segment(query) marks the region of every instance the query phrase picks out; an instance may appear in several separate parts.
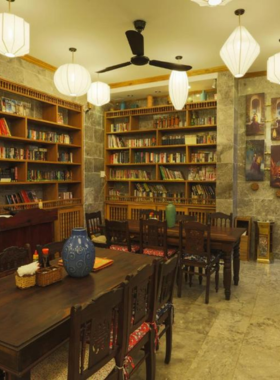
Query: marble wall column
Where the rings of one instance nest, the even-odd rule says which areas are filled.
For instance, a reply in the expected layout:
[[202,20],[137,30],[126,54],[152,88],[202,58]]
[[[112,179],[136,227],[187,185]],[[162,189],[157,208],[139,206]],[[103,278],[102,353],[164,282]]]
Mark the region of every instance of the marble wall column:
[[232,213],[236,216],[237,204],[237,109],[237,88],[235,78],[228,72],[222,72],[224,73],[219,73],[217,83],[217,99],[218,103],[217,112],[217,174],[216,193],[217,211],[227,213],[227,214]]

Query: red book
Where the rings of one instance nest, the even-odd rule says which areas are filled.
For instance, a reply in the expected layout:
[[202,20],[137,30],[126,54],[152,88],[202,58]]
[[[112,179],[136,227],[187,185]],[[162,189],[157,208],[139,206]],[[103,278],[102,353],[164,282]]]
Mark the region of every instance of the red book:
[[26,191],[25,190],[21,190],[20,192],[22,196],[22,198],[23,198],[25,203],[29,203],[30,201]]

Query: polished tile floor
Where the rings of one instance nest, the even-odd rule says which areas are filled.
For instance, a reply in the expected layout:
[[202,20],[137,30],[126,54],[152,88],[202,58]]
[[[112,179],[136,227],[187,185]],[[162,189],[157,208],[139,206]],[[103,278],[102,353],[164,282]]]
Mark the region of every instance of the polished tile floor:
[[[231,301],[225,301],[221,275],[219,292],[215,294],[213,278],[211,282],[210,301],[209,305],[204,305],[205,287],[199,285],[196,278],[191,289],[186,283],[181,300],[174,296],[175,314],[175,322],[173,332],[173,350],[172,359],[169,365],[164,365],[164,351],[165,343],[163,339],[157,357],[156,380],[280,380],[280,261],[276,261],[274,264],[268,265],[251,262],[242,262],[240,272],[240,282],[238,287],[232,286]],[[132,378],[136,380],[145,379],[144,368]]]

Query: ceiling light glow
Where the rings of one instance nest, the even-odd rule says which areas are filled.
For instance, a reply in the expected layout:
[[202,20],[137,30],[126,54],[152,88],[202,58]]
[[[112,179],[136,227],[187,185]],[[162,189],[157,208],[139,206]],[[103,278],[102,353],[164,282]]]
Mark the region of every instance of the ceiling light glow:
[[188,89],[188,77],[186,72],[172,71],[170,76],[169,83],[169,95],[173,105],[176,110],[182,110],[185,105],[187,100],[189,87]]
[[232,0],[190,0],[200,5],[201,6],[215,7],[216,6],[221,5],[223,6],[230,2]]
[[270,82],[278,84],[280,84],[280,53],[278,53],[268,59],[267,64],[267,78]]
[[23,56],[29,53],[30,45],[30,28],[29,24],[25,22],[22,18],[16,16],[10,13],[0,13],[0,54],[4,55],[10,58]]
[[96,106],[102,106],[110,102],[110,89],[109,85],[103,82],[98,81],[92,83],[88,92],[87,97],[88,102]]

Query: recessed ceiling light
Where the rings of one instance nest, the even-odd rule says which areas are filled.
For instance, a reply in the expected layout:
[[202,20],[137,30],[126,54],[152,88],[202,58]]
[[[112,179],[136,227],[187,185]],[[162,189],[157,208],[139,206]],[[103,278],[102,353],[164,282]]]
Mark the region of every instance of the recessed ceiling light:
[[231,1],[232,0],[190,0],[194,2],[195,2],[201,6],[205,6],[214,7],[220,5],[225,5]]

